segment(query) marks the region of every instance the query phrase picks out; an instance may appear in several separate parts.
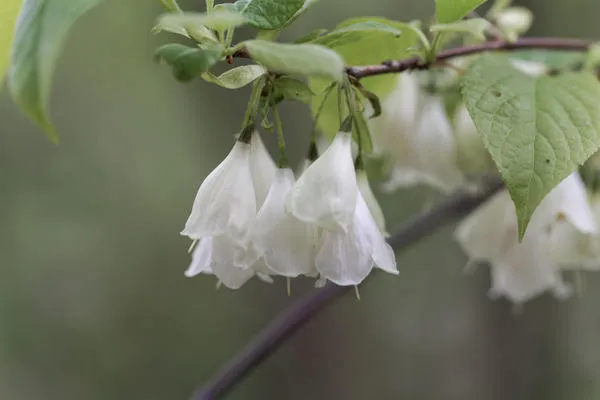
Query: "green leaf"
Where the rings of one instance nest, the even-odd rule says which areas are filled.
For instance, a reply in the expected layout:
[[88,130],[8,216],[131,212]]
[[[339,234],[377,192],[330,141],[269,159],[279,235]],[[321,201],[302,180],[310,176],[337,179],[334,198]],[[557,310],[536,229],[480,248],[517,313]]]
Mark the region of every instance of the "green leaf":
[[8,78],[8,83],[13,99],[24,112],[42,127],[53,142],[57,142],[58,138],[49,116],[49,101],[51,85],[51,81],[62,46],[70,27],[76,22],[79,17],[100,1],[96,0],[25,0],[17,21],[12,49],[11,62]]
[[208,72],[203,74],[203,78],[208,81],[212,82],[224,88],[231,89],[238,89],[247,85],[266,73],[266,71],[264,67],[257,65],[247,65],[234,68],[227,71],[219,76],[218,77]]
[[534,210],[547,193],[571,173],[600,147],[600,84],[592,74],[568,72],[554,76],[533,76],[514,67],[505,55],[486,55],[473,62],[465,73],[461,84],[462,94],[469,112],[485,144],[500,172],[515,204],[518,218],[519,238],[523,237],[528,223]]
[[430,32],[437,32],[467,34],[483,41],[486,40],[485,33],[491,25],[488,21],[482,18],[471,18],[473,19],[463,20],[457,22],[445,24],[437,24],[430,27]]
[[344,63],[341,57],[335,52],[325,47],[312,44],[285,44],[256,40],[243,42],[243,44],[247,51],[254,60],[264,66],[270,71],[274,72],[300,75],[326,77],[332,80],[340,81],[344,73]]
[[466,16],[486,1],[487,0],[435,0],[437,23],[444,24],[455,22]]
[[294,100],[309,104],[311,103],[314,94],[305,82],[295,78],[284,76],[277,80],[274,92],[275,99],[281,99]]
[[313,31],[304,36],[301,37],[295,40],[294,43],[298,44],[311,42],[318,38],[319,37],[325,34],[328,31],[325,29],[317,29]]
[[207,27],[214,30],[221,31],[244,24],[246,21],[243,15],[234,11],[226,9],[218,9],[209,14],[192,12],[180,13],[177,12],[164,14],[160,16],[154,29],[168,30],[172,32],[181,31],[197,30],[202,27]]
[[[251,26],[260,29],[265,29],[269,30],[281,28],[288,24],[303,7],[306,0],[251,0],[242,2],[239,6],[240,10],[246,18]],[[241,2],[237,1],[236,5]]]
[[[377,23],[386,25],[401,32],[399,37],[386,30],[374,31],[356,40],[333,48],[342,56],[346,65],[360,65],[379,64],[384,60],[405,58],[412,52],[412,47],[420,43],[418,28],[416,22],[406,24],[378,17],[367,17],[363,18],[354,18],[343,22],[335,29],[341,29],[361,23]],[[318,120],[318,127],[327,137],[332,138],[336,133],[339,127],[338,106],[338,94],[334,91],[327,99],[323,106],[322,112]],[[392,91],[395,86],[396,78],[394,74],[390,74],[362,79],[361,83],[365,89],[383,99]],[[314,114],[323,100],[324,94],[322,90],[330,84],[329,80],[310,78],[310,86],[314,93],[320,93],[313,98],[312,108]]]
[[205,72],[217,62],[221,57],[221,48],[217,46],[205,48],[194,48],[178,44],[167,44],[158,48],[155,52],[155,59],[158,61],[163,61],[172,66],[175,78],[180,81],[188,81]]
[[320,36],[311,41],[312,43],[319,44],[331,48],[335,48],[361,40],[366,39],[368,35],[375,35],[380,37],[383,35],[390,35],[395,38],[399,38],[402,33],[402,30],[376,20],[371,21],[364,21],[345,26],[339,29],[337,29],[325,35]]
[[0,6],[0,88],[2,85],[3,79],[9,65],[10,53],[11,44],[12,44],[14,28],[21,4],[23,0],[3,0],[2,8]]

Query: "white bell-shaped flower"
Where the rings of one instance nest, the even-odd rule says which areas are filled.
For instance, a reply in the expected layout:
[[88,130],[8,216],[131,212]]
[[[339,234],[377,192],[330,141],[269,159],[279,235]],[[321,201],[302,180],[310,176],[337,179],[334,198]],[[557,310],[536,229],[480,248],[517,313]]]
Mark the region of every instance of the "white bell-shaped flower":
[[305,222],[328,229],[346,231],[351,221],[356,205],[357,192],[356,177],[351,151],[351,134],[347,132],[338,132],[332,143],[322,155],[308,167],[295,184],[289,198],[288,209],[295,217]]
[[253,231],[253,244],[257,251],[263,258],[266,265],[272,273],[288,277],[294,277],[305,274],[310,274],[314,269],[316,227],[305,222],[299,220],[287,212],[285,206],[286,199],[292,191],[295,180],[293,171],[287,168],[277,170],[275,178],[264,203],[258,213]]
[[363,281],[375,266],[387,272],[394,274],[398,274],[394,252],[387,242],[378,227],[362,195],[358,193],[357,200],[352,222],[346,232],[323,230],[321,240],[321,246],[317,253],[315,263],[317,271],[325,278],[339,285],[356,285]]
[[584,186],[578,174],[574,173],[564,180],[545,197],[533,214],[523,241],[519,243],[517,239],[517,224],[514,206],[506,190],[497,194],[463,221],[456,230],[455,236],[462,248],[472,260],[489,261],[492,272],[492,288],[491,293],[497,296],[502,295],[515,302],[523,302],[547,290],[560,297],[566,296],[569,292],[568,287],[562,280],[557,262],[548,246],[551,240],[551,233],[560,219],[566,219],[581,232],[591,233],[596,231],[595,221],[589,219],[590,213]]
[[222,235],[227,235],[239,242],[246,240],[249,228],[257,212],[255,193],[250,167],[251,151],[251,145],[241,141],[237,141],[228,155],[207,177],[200,186],[193,204],[192,211],[181,234],[197,240],[201,238]]
[[[405,149],[390,148],[395,163],[391,172],[390,179],[385,186],[387,190],[393,190],[399,187],[413,185],[417,183],[426,183],[447,192],[453,190],[464,183],[464,177],[457,165],[457,146],[450,122],[447,116],[440,96],[424,94],[422,99],[420,113],[416,124],[410,132],[406,132],[408,143]],[[401,153],[394,154],[397,150]]]

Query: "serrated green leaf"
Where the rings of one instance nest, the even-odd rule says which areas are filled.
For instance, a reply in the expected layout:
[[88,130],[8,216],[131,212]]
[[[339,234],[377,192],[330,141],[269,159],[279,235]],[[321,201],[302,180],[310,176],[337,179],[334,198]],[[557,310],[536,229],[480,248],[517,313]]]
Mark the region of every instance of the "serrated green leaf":
[[265,29],[269,30],[281,28],[288,24],[303,7],[306,0],[251,0],[246,2],[242,2],[239,7],[241,11],[248,21],[249,25],[259,29]]
[[534,210],[549,191],[564,179],[600,147],[600,84],[594,76],[586,72],[578,73],[569,72],[553,76],[527,74],[513,67],[508,57],[500,55],[486,55],[473,62],[464,75],[461,85],[461,89],[466,106],[511,195],[516,207],[520,238],[522,238]]
[[217,46],[205,48],[194,48],[175,43],[163,45],[155,51],[155,59],[158,61],[164,61],[172,67],[175,78],[180,81],[188,81],[205,72],[217,62],[221,57],[221,48]]
[[315,76],[326,77],[333,80],[340,81],[344,73],[344,64],[342,58],[335,52],[325,47],[312,44],[285,44],[256,40],[243,42],[243,44],[247,51],[254,60],[260,64],[266,67],[269,71],[281,73],[309,76]]
[[[371,21],[389,26],[400,31],[401,35],[397,37],[387,32],[376,32],[365,36],[359,40],[336,47],[335,51],[342,56],[346,65],[361,65],[378,64],[385,60],[406,58],[411,51],[411,47],[420,43],[417,24],[413,23],[406,24],[378,17],[367,17],[363,18],[354,18],[343,22],[335,29],[340,29],[357,24]],[[325,136],[332,138],[336,133],[339,127],[338,106],[338,96],[335,91],[328,97],[323,106],[322,112],[318,120],[318,126]],[[392,74],[378,76],[362,79],[361,82],[365,89],[383,99],[392,91],[396,77]],[[320,94],[313,98],[312,108],[314,114],[323,100],[323,89],[329,85],[331,81],[310,78],[310,86],[313,92]]]
[[311,103],[312,98],[315,94],[311,90],[306,83],[298,79],[291,77],[285,76],[278,79],[274,91],[275,98],[300,101],[307,104]]
[[203,74],[203,78],[208,81],[212,82],[224,88],[231,89],[238,89],[247,85],[266,73],[266,69],[264,67],[257,65],[245,65],[247,66],[242,66],[231,69],[218,76],[208,73]]
[[177,12],[164,14],[159,17],[155,29],[159,28],[163,30],[176,31],[182,31],[197,30],[204,26],[218,31],[223,31],[230,28],[240,26],[246,22],[245,18],[242,14],[235,11],[224,9],[217,9],[209,14],[192,12],[179,13]]
[[8,77],[8,85],[13,99],[24,112],[42,127],[52,141],[56,142],[58,138],[49,116],[49,101],[52,77],[55,69],[57,60],[70,27],[76,22],[79,17],[100,1],[98,0],[24,0],[16,25]]
[[482,41],[486,39],[485,33],[491,25],[488,21],[482,18],[471,18],[473,19],[463,20],[457,22],[445,24],[437,24],[430,27],[430,32],[443,32],[463,34],[468,34]]
[[10,50],[13,38],[14,28],[21,5],[22,0],[3,0],[2,8],[0,6],[0,88],[2,85],[3,79],[9,64],[10,54]]
[[435,0],[437,23],[444,24],[455,22],[466,16],[486,1],[487,0]]

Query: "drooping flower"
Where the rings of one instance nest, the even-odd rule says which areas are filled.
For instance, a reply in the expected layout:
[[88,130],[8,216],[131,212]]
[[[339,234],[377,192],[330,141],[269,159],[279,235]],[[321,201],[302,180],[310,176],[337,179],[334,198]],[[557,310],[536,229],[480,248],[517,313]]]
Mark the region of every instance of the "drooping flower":
[[289,198],[288,209],[294,216],[302,221],[327,229],[346,231],[351,221],[356,205],[357,192],[356,177],[351,151],[351,134],[347,132],[339,132],[331,144],[319,158],[310,165],[300,177],[294,186]]
[[[393,190],[399,187],[421,183],[425,183],[447,192],[455,189],[464,183],[464,177],[458,167],[457,162],[457,148],[451,125],[445,112],[441,97],[429,94],[424,94],[418,120],[412,131],[404,134],[409,136],[408,156],[403,158],[395,157],[396,162],[391,172],[390,181],[386,184],[387,190]],[[397,150],[391,149],[392,154]]]
[[352,221],[346,232],[323,230],[321,238],[321,244],[316,256],[315,263],[317,271],[325,278],[339,285],[358,285],[370,273],[374,266],[393,274],[398,274],[394,252],[385,239],[370,211],[361,193],[357,192],[357,199]]
[[517,224],[514,206],[507,191],[502,191],[480,207],[460,224],[455,233],[456,239],[471,260],[489,262],[491,270],[492,286],[490,293],[495,296],[503,296],[519,304],[548,290],[559,297],[563,297],[569,294],[568,286],[563,282],[557,261],[548,247],[552,232],[559,220],[566,219],[581,233],[596,233],[596,225],[592,218],[583,183],[578,174],[574,172],[549,193],[534,212],[522,242],[517,241]]
[[454,136],[440,96],[427,93],[420,93],[418,80],[415,74],[402,74],[393,92],[382,104],[382,115],[369,121],[376,155],[384,156],[391,165],[390,178],[384,188],[390,191],[402,187],[425,183],[445,191],[449,191],[464,183],[464,178],[457,165],[457,148]]
[[258,255],[262,256],[267,267],[272,273],[288,277],[310,274],[314,269],[315,243],[316,227],[311,224],[301,221],[286,211],[285,203],[294,186],[295,180],[293,171],[287,167],[277,170],[275,178],[264,203],[258,213],[253,231],[253,243]]
[[251,144],[237,140],[228,156],[205,178],[198,191],[192,207],[192,211],[181,234],[196,240],[206,237],[226,235],[237,241],[244,241],[248,234],[248,230],[256,214],[256,203],[255,192],[250,168]]
[[213,274],[226,286],[234,289],[238,288],[255,274],[264,280],[270,280],[268,270],[260,258],[256,257],[251,247],[251,231],[257,214],[257,204],[263,202],[274,175],[275,166],[257,133],[245,130],[242,134],[227,157],[202,183],[195,199],[191,214],[182,233],[199,242],[193,253],[191,265],[186,272],[186,276],[193,276],[199,273]]

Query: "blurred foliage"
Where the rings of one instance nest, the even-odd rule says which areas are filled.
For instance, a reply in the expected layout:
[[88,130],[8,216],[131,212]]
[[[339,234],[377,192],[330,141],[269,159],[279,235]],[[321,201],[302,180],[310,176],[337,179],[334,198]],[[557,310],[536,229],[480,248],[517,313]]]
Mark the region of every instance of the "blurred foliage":
[[[158,2],[129,2],[107,0],[75,25],[59,64],[52,99],[52,117],[61,136],[60,146],[51,145],[11,102],[5,90],[0,96],[0,253],[3,257],[0,272],[0,399],[23,400],[187,399],[190,393],[287,304],[312,289],[309,280],[295,282],[289,299],[281,279],[272,285],[255,282],[238,291],[215,290],[212,277],[185,278],[188,241],[179,235],[200,180],[229,152],[234,133],[239,129],[248,92],[237,94],[197,81],[187,84],[176,83],[167,68],[152,63],[152,50],[164,40],[148,33],[161,10]],[[591,399],[600,396],[600,352],[598,348],[600,277],[589,274],[583,296],[560,304],[548,295],[526,304],[522,315],[515,317],[508,303],[487,299],[488,268],[480,268],[472,276],[461,273],[466,260],[452,240],[450,226],[398,257],[400,277],[378,276],[361,289],[361,302],[348,295],[321,313],[238,387],[230,399],[388,399],[392,398],[473,399]],[[434,1],[372,1],[322,0],[283,35],[286,39],[298,38],[313,28],[332,27],[343,18],[372,14],[406,21],[430,16]],[[519,2],[534,9],[536,34],[600,37],[595,18],[597,6],[592,0],[530,2]],[[434,196],[428,190],[420,189],[387,195],[378,192],[392,230]],[[285,104],[284,125],[293,151],[291,162],[300,163],[306,149],[311,123],[306,105]],[[198,6],[198,0],[180,4],[188,10]],[[267,140],[274,151],[274,137]]]

